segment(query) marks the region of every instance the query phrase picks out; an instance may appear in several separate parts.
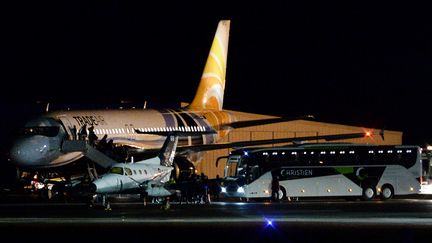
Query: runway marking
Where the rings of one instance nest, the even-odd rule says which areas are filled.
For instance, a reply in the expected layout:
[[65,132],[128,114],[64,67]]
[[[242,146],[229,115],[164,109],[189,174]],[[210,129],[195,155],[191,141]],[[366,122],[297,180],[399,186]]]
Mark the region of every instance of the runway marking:
[[[267,220],[263,217],[237,218],[193,218],[172,219],[154,218],[150,219],[146,218],[133,218],[118,217],[114,218],[0,218],[0,224],[8,224],[12,223],[17,224],[31,224],[35,223],[42,224],[114,224],[122,223],[137,224],[172,224],[185,223],[185,224],[202,223],[224,224],[231,223],[263,223]],[[272,217],[273,222],[282,223],[327,223],[340,225],[344,223],[349,224],[374,225],[395,225],[432,226],[432,218],[393,218],[372,217],[368,218],[314,218],[286,217],[282,218]]]

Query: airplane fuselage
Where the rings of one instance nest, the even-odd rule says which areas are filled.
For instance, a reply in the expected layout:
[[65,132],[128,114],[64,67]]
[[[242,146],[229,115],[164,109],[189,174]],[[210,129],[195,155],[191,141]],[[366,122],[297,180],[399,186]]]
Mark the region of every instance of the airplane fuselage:
[[[153,148],[157,148],[161,146],[165,138],[157,135],[142,134],[138,134],[136,130],[143,132],[166,132],[171,130],[175,130],[189,132],[204,132],[213,129],[218,130],[218,125],[233,121],[233,116],[224,111],[207,111],[198,112],[183,110],[163,110],[145,109],[143,110],[100,110],[55,112],[50,114],[49,117],[60,120],[65,130],[70,134],[71,128],[75,125],[78,130],[83,126],[87,124],[87,128],[94,125],[94,132],[100,138],[106,134],[108,139],[112,139],[115,144],[121,144],[144,149]],[[208,134],[180,139],[178,146],[213,143],[226,134],[218,133],[216,134]]]
[[[15,143],[11,151],[12,160],[19,166],[26,167],[44,168],[60,166],[76,160],[82,157],[82,153],[74,152],[66,153],[62,151],[62,144],[64,140],[80,139],[77,133],[83,127],[88,128],[93,126],[95,135],[100,139],[106,135],[106,140],[112,140],[113,144],[143,149],[157,149],[161,147],[166,137],[152,134],[144,134],[147,132],[151,133],[175,131],[188,132],[200,132],[204,134],[182,137],[179,141],[179,146],[185,146],[215,143],[228,133],[228,130],[221,130],[220,125],[234,121],[234,117],[226,111],[198,111],[163,109],[165,110],[144,109],[142,110],[93,110],[61,111],[48,113],[29,122],[25,126],[23,134]],[[204,133],[207,131],[215,131],[216,133]]]
[[[162,186],[169,180],[171,172],[174,168],[171,166],[163,166],[159,164],[160,160],[156,157],[143,162],[133,163],[120,163],[113,165],[109,173],[105,174],[93,181],[94,192],[98,194],[125,193],[138,193],[146,191],[152,196],[166,196],[171,194]],[[156,163],[152,163],[153,159]]]

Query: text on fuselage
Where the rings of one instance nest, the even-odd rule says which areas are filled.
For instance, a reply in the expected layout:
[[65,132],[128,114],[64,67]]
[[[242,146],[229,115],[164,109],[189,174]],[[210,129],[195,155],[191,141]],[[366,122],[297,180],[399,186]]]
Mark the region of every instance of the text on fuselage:
[[92,116],[73,116],[73,117],[81,127],[83,125],[85,124],[90,125],[96,125],[94,126],[101,125],[105,125],[107,124],[105,121],[103,116],[94,116],[90,115]]

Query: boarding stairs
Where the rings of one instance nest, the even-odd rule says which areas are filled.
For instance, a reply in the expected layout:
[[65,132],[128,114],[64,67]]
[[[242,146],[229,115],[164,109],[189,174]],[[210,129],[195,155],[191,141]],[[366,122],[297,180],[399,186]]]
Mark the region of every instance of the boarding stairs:
[[91,160],[98,164],[104,168],[107,168],[116,163],[118,162],[114,160],[98,150],[92,146],[86,141],[82,140],[65,140],[63,143],[62,148],[62,152],[65,153],[75,152],[79,152],[83,153],[83,156],[85,156]]

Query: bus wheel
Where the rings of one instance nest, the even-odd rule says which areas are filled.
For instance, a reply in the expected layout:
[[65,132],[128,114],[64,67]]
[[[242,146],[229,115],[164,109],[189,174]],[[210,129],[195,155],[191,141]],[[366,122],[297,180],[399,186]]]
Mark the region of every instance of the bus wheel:
[[279,201],[284,200],[288,199],[287,198],[286,189],[282,186],[280,186],[279,189]]
[[372,200],[375,196],[376,194],[375,187],[371,185],[366,185],[363,189],[362,198],[364,201],[368,201]]
[[389,184],[388,184],[381,186],[381,192],[380,196],[382,200],[386,200],[391,199],[394,195],[394,191],[393,187]]

